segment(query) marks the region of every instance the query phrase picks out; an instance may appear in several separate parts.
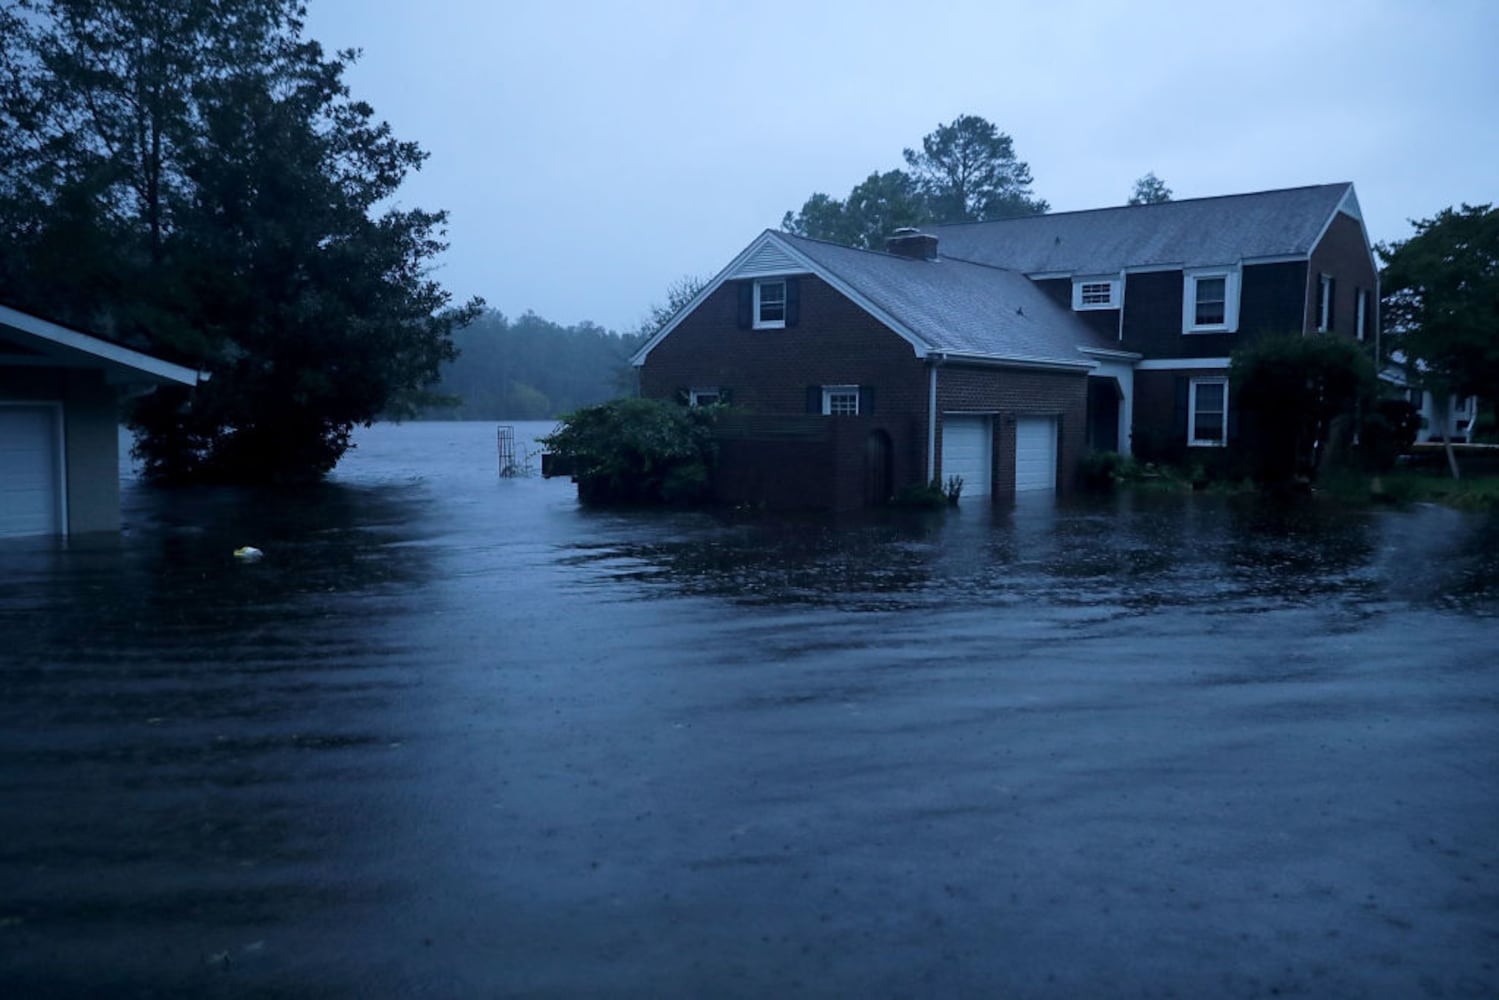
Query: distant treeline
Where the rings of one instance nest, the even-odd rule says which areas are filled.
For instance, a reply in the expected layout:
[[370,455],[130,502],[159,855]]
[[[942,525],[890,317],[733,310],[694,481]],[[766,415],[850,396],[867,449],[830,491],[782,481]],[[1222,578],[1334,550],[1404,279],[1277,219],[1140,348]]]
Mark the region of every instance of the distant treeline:
[[435,392],[461,400],[454,406],[428,408],[423,415],[426,419],[532,420],[553,418],[591,404],[633,393],[634,373],[627,360],[641,342],[640,334],[619,335],[589,322],[564,327],[529,312],[513,321],[496,311],[490,311],[452,336],[460,354],[456,361],[444,365]]

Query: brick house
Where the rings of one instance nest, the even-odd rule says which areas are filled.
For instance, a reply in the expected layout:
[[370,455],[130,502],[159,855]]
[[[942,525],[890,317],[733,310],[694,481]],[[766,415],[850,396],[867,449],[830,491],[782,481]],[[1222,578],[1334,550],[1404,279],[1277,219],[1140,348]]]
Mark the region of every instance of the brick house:
[[1339,184],[947,226],[896,234],[881,254],[769,231],[760,235],[635,355],[642,395],[694,404],[727,399],[744,413],[723,428],[718,494],[726,501],[841,508],[880,503],[904,485],[962,475],[965,498],[1070,492],[1083,454],[1090,450],[1134,451],[1150,459],[1215,458],[1235,439],[1236,421],[1227,379],[1230,352],[1269,333],[1341,334],[1372,343],[1377,336],[1377,271],[1352,184]]

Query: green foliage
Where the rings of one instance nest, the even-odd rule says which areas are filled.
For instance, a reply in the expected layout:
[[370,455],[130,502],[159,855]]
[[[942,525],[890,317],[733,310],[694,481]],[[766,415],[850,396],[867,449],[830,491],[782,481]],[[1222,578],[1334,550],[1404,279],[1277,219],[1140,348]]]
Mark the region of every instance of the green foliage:
[[562,418],[559,428],[539,442],[572,470],[582,502],[596,504],[687,504],[707,501],[710,495],[710,475],[717,456],[711,428],[725,407],[687,407],[659,400],[626,397],[581,409]]
[[1491,403],[1499,399],[1499,208],[1463,204],[1460,210],[1444,209],[1433,218],[1414,222],[1416,236],[1376,248],[1385,263],[1381,278],[1383,299],[1385,347],[1403,356],[1410,381],[1443,398],[1448,394],[1477,395]]
[[443,248],[444,214],[389,206],[407,172],[418,168],[426,155],[413,143],[400,141],[342,81],[354,52],[327,57],[318,43],[301,38],[303,7],[293,0],[25,0],[24,19],[8,25],[0,119],[9,155],[0,167],[0,297],[207,372],[209,379],[193,391],[163,389],[139,400],[129,417],[148,476],[169,480],[293,481],[318,478],[338,462],[353,426],[384,415],[409,416],[427,400],[441,362],[452,357],[451,331],[478,313],[478,302],[450,310],[448,293],[429,277],[430,262]]
[[959,475],[948,475],[943,488],[943,492],[949,505],[956,506],[959,502],[964,484],[964,478]]
[[528,312],[513,322],[497,311],[487,311],[471,324],[452,335],[459,356],[443,365],[437,391],[452,401],[426,410],[425,416],[444,419],[523,420],[546,419],[612,398],[619,393],[618,378],[640,340],[636,335],[621,336],[587,322],[565,328]]
[[897,491],[891,502],[896,507],[915,509],[942,509],[949,506],[948,495],[939,479],[934,478],[929,484],[908,484]]
[[795,234],[861,248],[884,249],[886,238],[898,228],[933,223],[977,221],[1046,212],[1048,204],[1030,195],[1031,175],[1027,164],[1016,159],[1011,138],[981,117],[964,115],[924,136],[921,151],[905,149],[904,156],[908,169],[872,173],[841,201],[819,192],[812,195],[797,212],[785,212],[781,228]]
[[1030,196],[1032,178],[1027,164],[1016,158],[1011,137],[980,116],[961,115],[950,123],[941,125],[922,139],[921,150],[904,149],[903,156],[928,204],[932,221],[945,222],[979,221],[1045,213],[1049,206],[1045,201]]
[[1291,335],[1265,338],[1232,354],[1230,373],[1231,391],[1242,416],[1241,444],[1247,449],[1252,474],[1260,483],[1281,484],[1299,476],[1314,480],[1322,453],[1337,418],[1354,414],[1360,402],[1372,398],[1377,387],[1372,363],[1356,343],[1336,337]]
[[1417,408],[1404,399],[1382,399],[1368,407],[1360,424],[1359,432],[1360,450],[1365,468],[1372,472],[1386,472],[1393,469],[1399,456],[1410,453],[1420,427],[1420,417]]
[[892,170],[884,173],[874,173],[853,189],[845,200],[839,201],[821,193],[814,194],[796,215],[788,211],[782,219],[782,229],[792,233],[855,247],[883,250],[886,238],[898,228],[914,226],[930,220],[925,199],[912,176],[901,170]]
[[1168,202],[1172,200],[1172,190],[1159,178],[1152,171],[1136,180],[1130,197],[1127,202],[1128,205],[1144,205]]
[[1087,453],[1079,464],[1079,476],[1082,487],[1087,490],[1097,492],[1106,492],[1112,490],[1121,479],[1125,458],[1116,452],[1109,451]]

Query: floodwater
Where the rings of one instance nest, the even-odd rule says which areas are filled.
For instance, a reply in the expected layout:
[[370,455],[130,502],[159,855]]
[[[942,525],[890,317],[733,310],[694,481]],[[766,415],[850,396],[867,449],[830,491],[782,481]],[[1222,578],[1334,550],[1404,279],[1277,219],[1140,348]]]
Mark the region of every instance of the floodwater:
[[[296,493],[124,489],[125,532],[113,542],[0,544],[0,987],[5,996],[1311,996],[1494,997],[1499,985],[1499,519],[1428,507],[1386,512],[1184,495],[844,520],[579,509],[567,481],[497,478],[493,424],[419,424],[368,429],[327,487]],[[252,565],[230,555],[248,543],[266,554]]]

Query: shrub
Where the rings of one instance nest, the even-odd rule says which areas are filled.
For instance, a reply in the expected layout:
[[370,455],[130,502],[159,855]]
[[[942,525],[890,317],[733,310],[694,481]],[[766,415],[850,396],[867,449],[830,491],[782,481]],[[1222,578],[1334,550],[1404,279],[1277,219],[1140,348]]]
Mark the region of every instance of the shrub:
[[1105,492],[1111,490],[1120,479],[1124,461],[1123,457],[1112,451],[1102,451],[1088,453],[1080,464],[1079,474],[1082,487],[1088,491]]
[[1291,335],[1265,338],[1249,347],[1233,353],[1230,372],[1232,390],[1244,417],[1241,439],[1248,452],[1251,474],[1261,483],[1280,484],[1299,476],[1313,479],[1337,417],[1353,413],[1361,399],[1371,398],[1376,385],[1373,364],[1356,343],[1336,337]]
[[1365,468],[1372,472],[1387,472],[1394,468],[1397,458],[1410,452],[1420,426],[1420,415],[1415,406],[1403,399],[1385,399],[1377,402],[1365,416],[1360,426],[1360,448]]
[[[934,478],[929,484],[910,484],[901,488],[893,498],[892,505],[899,507],[925,509],[938,509],[946,507],[955,500],[950,501],[948,493],[938,479]],[[950,477],[960,480],[959,490],[961,490],[961,477]]]
[[707,501],[711,491],[711,473],[717,453],[710,430],[725,406],[687,407],[675,403],[649,399],[624,398],[580,409],[563,417],[557,430],[539,440],[542,445],[560,458],[577,482],[580,501],[591,504],[691,504]]

